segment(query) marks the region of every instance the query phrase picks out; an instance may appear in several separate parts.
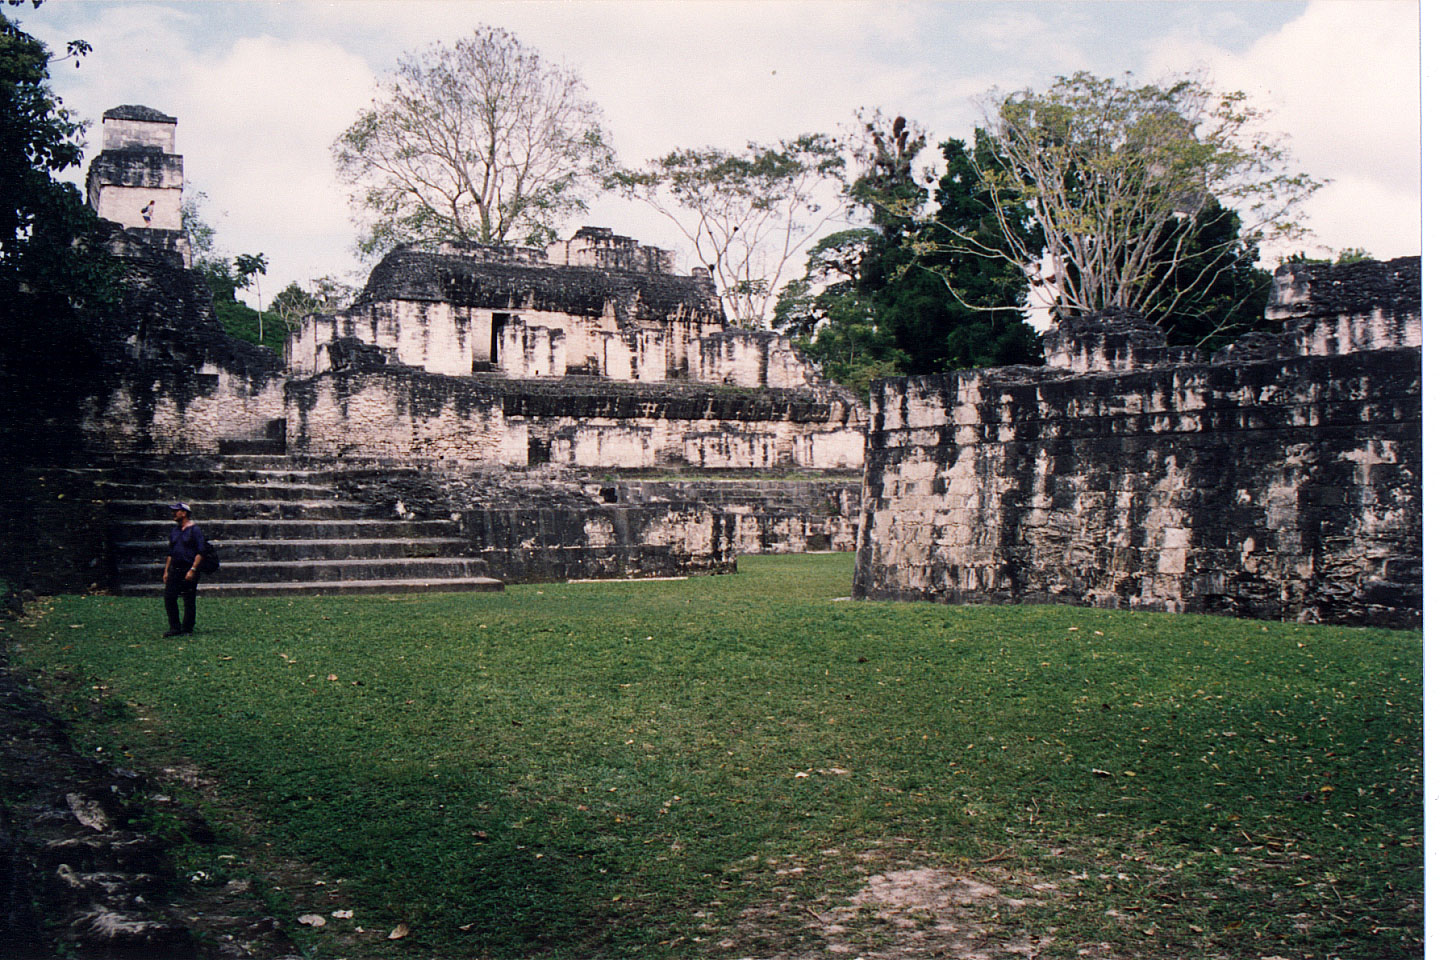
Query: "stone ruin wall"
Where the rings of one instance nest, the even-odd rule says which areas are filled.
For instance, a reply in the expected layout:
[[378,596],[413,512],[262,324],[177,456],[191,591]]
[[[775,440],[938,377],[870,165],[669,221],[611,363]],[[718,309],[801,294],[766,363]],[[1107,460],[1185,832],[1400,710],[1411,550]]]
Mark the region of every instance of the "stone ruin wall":
[[1164,345],[1156,330],[1130,320],[1066,323],[1046,338],[1052,367],[981,370],[879,383],[874,389],[854,594],[857,598],[1076,604],[1355,624],[1419,626],[1422,609],[1419,261],[1411,259],[1340,267],[1286,266],[1277,277],[1271,312],[1287,321],[1284,335],[1250,335],[1204,364]]
[[510,583],[595,579],[626,579],[735,573],[738,542],[733,519],[696,503],[671,503],[648,507],[609,507],[594,505],[554,508],[525,505],[498,505],[468,510],[460,516],[459,529],[473,544],[468,554],[486,563],[485,574]]
[[[698,496],[677,480],[663,493],[607,499],[579,490],[586,476],[640,470],[725,472],[802,468],[859,470],[866,412],[850,395],[834,390],[762,390],[680,383],[642,384],[572,376],[550,380],[513,380],[497,375],[442,376],[390,362],[381,352],[351,343],[337,351],[337,368],[316,376],[298,376],[270,351],[227,337],[214,315],[202,280],[136,230],[116,227],[109,242],[127,271],[119,304],[93,326],[100,375],[72,385],[77,416],[63,423],[27,423],[22,414],[9,417],[4,432],[22,458],[25,482],[13,484],[0,509],[9,579],[43,591],[104,589],[115,572],[106,537],[104,494],[84,467],[122,472],[153,457],[202,461],[261,439],[304,461],[329,461],[341,473],[419,464],[427,474],[462,475],[473,494],[433,517],[452,522],[495,576],[513,582],[553,579],[688,575],[733,571],[737,553],[854,548],[859,493],[844,501],[845,514],[824,503],[828,481],[798,482],[801,492],[752,494],[738,477]],[[62,543],[37,525],[43,517],[47,528],[75,533]],[[396,503],[376,503],[377,515],[392,516]]]
[[286,342],[287,363],[297,375],[314,375],[337,367],[336,353],[353,352],[354,347],[374,348],[387,362],[451,376],[496,372],[517,380],[581,375],[644,383],[683,382],[761,388],[794,389],[826,386],[819,370],[778,333],[727,327],[711,277],[701,268],[688,275],[670,274],[674,255],[598,228],[588,226],[546,250],[498,245],[444,245],[433,251],[415,247],[399,247],[378,264],[355,305],[339,314],[306,316]]
[[657,480],[625,479],[586,484],[588,494],[606,503],[639,504],[685,501],[705,504],[716,513],[734,519],[733,537],[738,554],[798,553],[820,551],[854,551],[861,497],[860,482],[840,478],[800,481],[737,477],[722,479]]
[[412,461],[524,466],[548,463],[581,468],[649,469],[653,468],[859,470],[863,455],[865,412],[846,397],[782,391],[741,393],[701,389],[636,390],[601,382],[536,384],[511,381],[443,377],[382,367],[374,370],[345,370],[287,384],[284,414],[288,440],[294,452],[325,457],[379,457]]
[[511,583],[569,580],[701,575],[733,572],[741,543],[734,519],[698,500],[679,496],[647,503],[607,502],[589,496],[575,478],[551,470],[519,475],[494,469],[479,472],[443,469],[402,477],[383,466],[354,471],[339,482],[349,497],[373,504],[382,515],[452,520],[457,534],[469,540],[465,553],[483,564],[481,573]]
[[[307,375],[262,349],[228,337],[216,320],[202,280],[147,244],[137,231],[115,229],[111,246],[128,266],[122,303],[97,333],[107,359],[102,379],[84,385],[79,428],[89,450],[123,454],[214,454],[228,443],[260,439],[283,440],[288,451],[300,456],[523,467],[547,463],[579,468],[858,470],[862,463],[866,411],[851,394],[822,381],[799,389],[765,388],[767,348],[780,335],[745,330],[705,363],[714,371],[750,369],[748,376],[722,375],[746,388],[683,381],[648,383],[591,376],[517,377],[471,372],[470,348],[455,326],[439,322],[466,308],[449,302],[388,300],[367,307],[371,336],[335,338],[326,345],[326,371]],[[435,358],[440,347],[460,344],[465,375],[434,374],[401,359]],[[607,292],[577,267],[581,289],[568,291],[581,303],[600,304]],[[482,247],[481,252],[508,264],[521,255]],[[702,366],[702,340],[690,338],[697,370]],[[669,261],[640,247],[643,263]],[[774,361],[771,371],[801,368]]]

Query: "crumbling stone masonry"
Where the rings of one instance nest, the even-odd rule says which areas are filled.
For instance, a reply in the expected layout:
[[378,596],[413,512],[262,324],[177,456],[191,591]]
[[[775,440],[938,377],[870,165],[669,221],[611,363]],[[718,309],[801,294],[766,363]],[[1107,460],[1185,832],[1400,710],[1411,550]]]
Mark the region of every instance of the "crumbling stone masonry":
[[672,275],[673,254],[597,227],[583,227],[571,238],[544,249],[494,244],[444,244],[435,251],[407,245],[392,251],[376,266],[355,305],[334,316],[307,316],[287,341],[288,365],[300,374],[322,373],[337,366],[336,351],[349,352],[356,340],[388,362],[450,376],[495,371],[516,379],[589,375],[613,380],[655,383],[681,381],[751,387],[800,388],[822,385],[818,369],[795,353],[789,341],[778,333],[728,328],[709,272],[700,267],[688,275]]
[[92,161],[87,174],[88,204],[102,217],[140,234],[153,246],[170,252],[183,266],[190,266],[191,252],[182,225],[183,158],[175,152],[176,119],[146,106],[128,105],[109,109],[102,116],[102,152]]
[[[290,339],[286,359],[225,334],[202,277],[187,268],[179,217],[184,178],[173,118],[149,107],[126,105],[105,113],[105,148],[89,169],[90,202],[111,222],[106,240],[124,275],[115,300],[65,347],[85,371],[46,382],[68,402],[52,411],[26,409],[26,391],[14,370],[0,365],[0,444],[14,481],[0,495],[0,577],[33,590],[135,589],[156,582],[129,530],[149,506],[182,497],[204,503],[249,564],[228,563],[229,576],[256,574],[250,590],[291,560],[333,561],[316,580],[391,581],[397,553],[430,585],[445,568],[451,588],[477,570],[507,580],[673,575],[734,570],[736,550],[851,549],[858,523],[858,495],[830,496],[834,484],[855,486],[862,461],[867,410],[851,393],[827,382],[776,333],[728,328],[708,273],[674,275],[672,254],[592,226],[547,249],[472,245],[397,249],[377,266],[355,306],[332,317],[311,316]],[[335,534],[280,544],[257,532],[265,519],[324,522],[393,519],[433,500],[422,522],[445,527],[443,544],[396,544],[393,528],[362,548]],[[403,497],[373,483],[355,488],[356,502],[336,500],[333,489],[377,471],[406,487]],[[640,493],[614,480],[640,471],[675,481]],[[692,492],[687,481],[719,474],[760,484],[725,483]],[[795,489],[761,489],[778,475]]]
[[990,369],[880,382],[874,387],[854,594],[857,598],[1049,603],[1233,614],[1248,617],[1411,627],[1421,623],[1421,443],[1419,259],[1340,266],[1288,265],[1279,269],[1269,311],[1286,322],[1283,335],[1253,335],[1200,364],[1190,352],[1166,347],[1158,331],[1132,317],[1086,318],[1059,324],[1046,338],[1048,367]]

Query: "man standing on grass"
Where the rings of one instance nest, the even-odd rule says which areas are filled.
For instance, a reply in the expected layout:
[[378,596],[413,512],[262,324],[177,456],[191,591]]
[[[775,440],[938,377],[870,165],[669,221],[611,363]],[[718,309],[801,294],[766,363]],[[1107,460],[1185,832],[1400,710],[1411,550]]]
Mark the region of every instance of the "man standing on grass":
[[[189,504],[178,502],[170,505],[176,526],[170,532],[170,545],[163,576],[165,586],[164,601],[169,624],[165,637],[193,634],[196,617],[196,596],[200,573],[201,556],[205,548],[205,538],[199,527],[191,520]],[[178,599],[184,598],[184,619],[181,621]]]

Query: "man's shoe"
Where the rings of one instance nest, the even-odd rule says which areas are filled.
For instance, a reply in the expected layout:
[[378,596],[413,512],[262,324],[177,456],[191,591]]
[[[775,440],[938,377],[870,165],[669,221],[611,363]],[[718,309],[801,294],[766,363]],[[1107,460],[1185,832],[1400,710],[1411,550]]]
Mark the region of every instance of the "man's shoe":
[[179,630],[173,630],[173,629],[165,632],[161,637],[168,638],[183,635],[185,631]]

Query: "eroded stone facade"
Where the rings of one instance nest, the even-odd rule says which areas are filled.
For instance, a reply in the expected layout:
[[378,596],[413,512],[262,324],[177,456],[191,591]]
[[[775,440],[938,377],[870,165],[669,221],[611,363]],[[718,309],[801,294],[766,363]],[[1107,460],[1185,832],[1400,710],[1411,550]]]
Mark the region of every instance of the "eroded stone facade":
[[171,252],[185,266],[190,266],[191,250],[182,228],[183,159],[175,150],[176,119],[146,106],[128,105],[110,109],[102,116],[102,151],[92,162],[87,173],[87,196],[90,206],[103,218],[140,233],[152,245]]
[[873,393],[855,593],[856,597],[977,602],[1051,602],[1345,623],[1418,626],[1421,608],[1420,361],[1419,262],[1414,259],[1336,267],[1290,265],[1280,269],[1270,310],[1287,321],[1283,336],[1254,335],[1204,363],[1165,347],[1162,337],[1134,319],[1064,323],[1046,338],[1051,366],[973,371],[877,383]]
[[[114,303],[88,320],[54,386],[68,399],[62,411],[32,419],[16,408],[0,424],[20,483],[3,504],[1,571],[11,583],[49,590],[129,589],[104,518],[117,476],[164,477],[185,463],[183,486],[217,488],[207,477],[251,469],[227,454],[279,454],[256,475],[322,476],[337,484],[357,475],[423,477],[390,503],[382,484],[364,502],[386,517],[414,512],[413,494],[425,487],[435,522],[466,543],[463,568],[483,567],[506,580],[674,575],[732,571],[737,548],[770,552],[854,547],[859,497],[830,498],[820,485],[853,481],[861,464],[867,409],[851,394],[827,382],[776,333],[728,329],[708,274],[674,275],[672,254],[592,227],[547,250],[487,246],[397,250],[377,267],[356,305],[338,316],[309,318],[290,342],[288,359],[225,334],[201,275],[187,269],[176,240],[183,179],[171,118],[145,107],[122,107],[105,114],[105,150],[90,168],[91,202],[115,218],[104,237],[123,274]],[[621,471],[762,477],[798,469],[825,472],[813,491],[754,496],[718,486],[697,499],[680,483],[637,497],[607,498],[592,480]],[[373,577],[344,568],[352,580],[388,578],[387,554],[376,553]],[[38,526],[91,533],[63,545]],[[288,509],[262,503],[226,504],[227,511]],[[187,495],[184,490],[156,487],[156,503]],[[41,514],[26,505],[36,495],[58,510]]]
[[493,372],[517,379],[587,376],[648,383],[689,382],[788,389],[821,385],[818,369],[795,353],[788,340],[774,332],[728,329],[711,278],[702,267],[687,275],[672,275],[673,254],[597,227],[583,227],[571,238],[544,249],[498,245],[443,245],[435,250],[401,246],[378,263],[355,305],[337,315],[306,317],[287,342],[288,364],[300,375],[332,370],[353,341],[374,349],[387,362],[454,377]]

